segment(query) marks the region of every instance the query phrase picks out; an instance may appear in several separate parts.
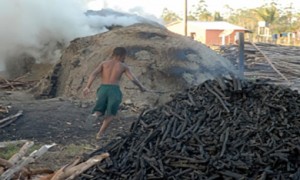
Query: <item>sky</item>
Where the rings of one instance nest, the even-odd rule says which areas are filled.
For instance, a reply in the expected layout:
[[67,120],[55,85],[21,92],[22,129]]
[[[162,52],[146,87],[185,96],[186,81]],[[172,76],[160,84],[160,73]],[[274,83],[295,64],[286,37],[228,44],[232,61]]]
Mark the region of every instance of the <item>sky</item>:
[[[164,8],[166,7],[170,10],[174,11],[180,15],[183,11],[183,7],[184,0],[86,0],[89,1],[88,7],[95,10],[100,9],[106,7],[123,11],[130,11],[134,9],[142,9],[146,13],[155,15],[156,17],[160,17]],[[253,8],[261,6],[267,2],[271,2],[272,0],[206,0],[206,4],[208,5],[208,10],[212,12],[217,11],[224,12],[224,5],[228,5],[232,8],[236,9],[243,8]],[[296,9],[300,9],[300,0],[274,0],[285,7],[292,3],[294,7],[299,7]],[[200,0],[188,0],[188,6],[190,9],[192,5],[196,4]]]
[[[84,14],[88,8],[98,10],[104,8],[110,8],[114,10],[133,13],[161,23],[160,17],[164,8],[167,8],[181,15],[183,14],[184,0],[0,0],[0,71],[4,69],[7,61],[17,60],[23,53],[34,57],[39,62],[45,61],[50,62],[56,62],[60,56],[60,45],[67,46],[70,40],[79,37],[91,35],[105,31],[107,26],[114,24],[130,25],[138,21],[133,16],[129,17],[119,17],[112,15],[103,17],[87,16]],[[209,12],[218,11],[226,14],[224,6],[228,5],[233,8],[252,8],[260,6],[272,0],[206,0]],[[274,0],[285,6],[291,3],[296,7],[300,8],[300,0]],[[197,3],[200,0],[188,0],[189,10],[191,10],[191,6]]]

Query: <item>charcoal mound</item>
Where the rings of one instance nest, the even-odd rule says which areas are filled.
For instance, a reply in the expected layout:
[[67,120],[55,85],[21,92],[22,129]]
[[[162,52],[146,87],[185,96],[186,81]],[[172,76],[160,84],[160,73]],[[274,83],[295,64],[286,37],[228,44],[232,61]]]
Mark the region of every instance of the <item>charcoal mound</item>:
[[[121,82],[120,86],[123,93],[124,101],[130,99],[136,107],[141,107],[147,104],[153,106],[167,102],[171,93],[181,91],[191,86],[198,85],[209,79],[213,79],[217,76],[223,75],[225,76],[231,73],[235,73],[235,69],[229,61],[204,45],[187,37],[176,34],[169,31],[165,28],[149,24],[135,24],[130,26],[114,29],[108,32],[86,37],[75,39],[70,44],[64,51],[61,57],[61,60],[56,66],[58,70],[41,83],[42,90],[38,91],[43,96],[50,95],[55,96],[74,97],[81,100],[86,100],[90,101],[95,99],[95,92],[87,96],[83,96],[82,90],[86,85],[89,75],[100,63],[109,58],[114,48],[120,46],[126,47],[127,52],[127,56],[125,61],[130,67],[141,83],[146,87],[153,90],[158,93],[140,93],[138,89],[128,78],[124,77]],[[101,78],[97,78],[91,88],[94,92],[101,82]]]
[[128,134],[112,141],[104,147],[92,153],[91,156],[107,151],[111,156],[103,162],[89,169],[82,175],[78,179],[124,179],[260,179],[299,179],[300,175],[300,95],[295,91],[282,87],[267,84],[259,80],[251,82],[234,79],[218,78],[214,81],[209,80],[198,86],[188,89],[181,93],[175,94],[170,102],[156,108],[144,111],[132,126]]

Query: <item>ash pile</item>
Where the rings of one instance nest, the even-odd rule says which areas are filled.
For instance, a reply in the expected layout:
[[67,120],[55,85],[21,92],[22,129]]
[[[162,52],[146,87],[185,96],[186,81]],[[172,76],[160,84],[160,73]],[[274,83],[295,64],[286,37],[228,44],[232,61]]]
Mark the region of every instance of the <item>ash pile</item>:
[[173,95],[173,99],[167,103],[154,109],[150,109],[142,113],[137,121],[132,126],[128,134],[112,141],[102,148],[94,152],[90,156],[96,155],[106,151],[110,154],[110,158],[84,172],[78,179],[260,179],[300,179],[300,173],[300,96],[297,92],[283,87],[266,84],[262,81],[242,81],[235,79],[219,78],[215,81],[209,80],[201,85],[188,89],[181,93]]

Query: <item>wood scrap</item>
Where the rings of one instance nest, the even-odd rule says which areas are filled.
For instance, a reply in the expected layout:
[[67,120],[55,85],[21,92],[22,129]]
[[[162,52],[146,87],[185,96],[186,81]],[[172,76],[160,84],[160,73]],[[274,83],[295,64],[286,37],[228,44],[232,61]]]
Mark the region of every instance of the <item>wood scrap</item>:
[[25,156],[28,151],[34,144],[34,142],[32,141],[27,141],[21,148],[18,153],[14,154],[8,161],[13,165],[14,165],[18,162]]
[[0,167],[2,167],[6,169],[11,167],[14,165],[7,160],[0,158]]
[[9,81],[6,79],[2,77],[0,77],[0,79],[1,79],[10,87],[11,87],[12,90],[15,90],[15,88],[13,84]]
[[[42,146],[39,150],[36,150],[29,155],[29,156],[24,158],[8,169],[2,174],[1,173],[0,179],[3,180],[12,180],[16,173],[23,173],[22,170],[22,169],[30,163],[34,162],[35,160],[41,156],[46,152],[52,147],[56,145],[57,144],[52,144],[50,145],[46,145]],[[25,174],[28,174],[28,172],[25,172]],[[26,168],[25,171],[28,171]]]
[[18,113],[15,114],[7,117],[0,120],[0,128],[6,127],[7,126],[14,122],[14,121],[18,119],[18,117],[22,116],[23,115],[23,111],[21,110],[19,110]]
[[102,153],[102,154],[92,157],[85,161],[84,162],[82,158],[78,158],[73,162],[63,167],[57,171],[51,174],[41,176],[39,180],[70,180],[74,179],[83,172],[85,171],[96,164],[109,157],[109,154],[107,153]]
[[2,77],[0,77],[0,89],[11,90],[25,89],[29,88],[30,87],[35,83],[37,82],[35,81],[22,81],[19,79],[23,79],[21,77],[14,80],[8,80]]
[[6,106],[0,105],[0,113],[9,113],[8,106]]

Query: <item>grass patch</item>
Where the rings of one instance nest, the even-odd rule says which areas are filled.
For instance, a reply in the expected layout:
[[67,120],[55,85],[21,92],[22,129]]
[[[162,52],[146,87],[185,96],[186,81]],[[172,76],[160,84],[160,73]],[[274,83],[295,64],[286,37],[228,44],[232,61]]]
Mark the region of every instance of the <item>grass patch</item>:
[[81,145],[75,144],[72,144],[65,146],[62,151],[62,153],[66,155],[66,156],[70,156],[72,157],[80,155],[83,153],[88,151],[88,149],[92,149],[92,146],[88,144],[79,144]]
[[[21,149],[24,144],[20,144],[14,145],[16,144],[12,144],[0,149],[0,158],[8,160],[9,159]],[[33,146],[29,148],[29,149],[25,155],[26,156],[27,156],[33,152],[34,150],[38,150],[41,146],[41,145],[34,144]]]
[[19,151],[20,147],[19,145],[8,145],[7,147],[3,148],[1,148],[0,154],[0,158],[8,160],[10,158],[16,153]]

